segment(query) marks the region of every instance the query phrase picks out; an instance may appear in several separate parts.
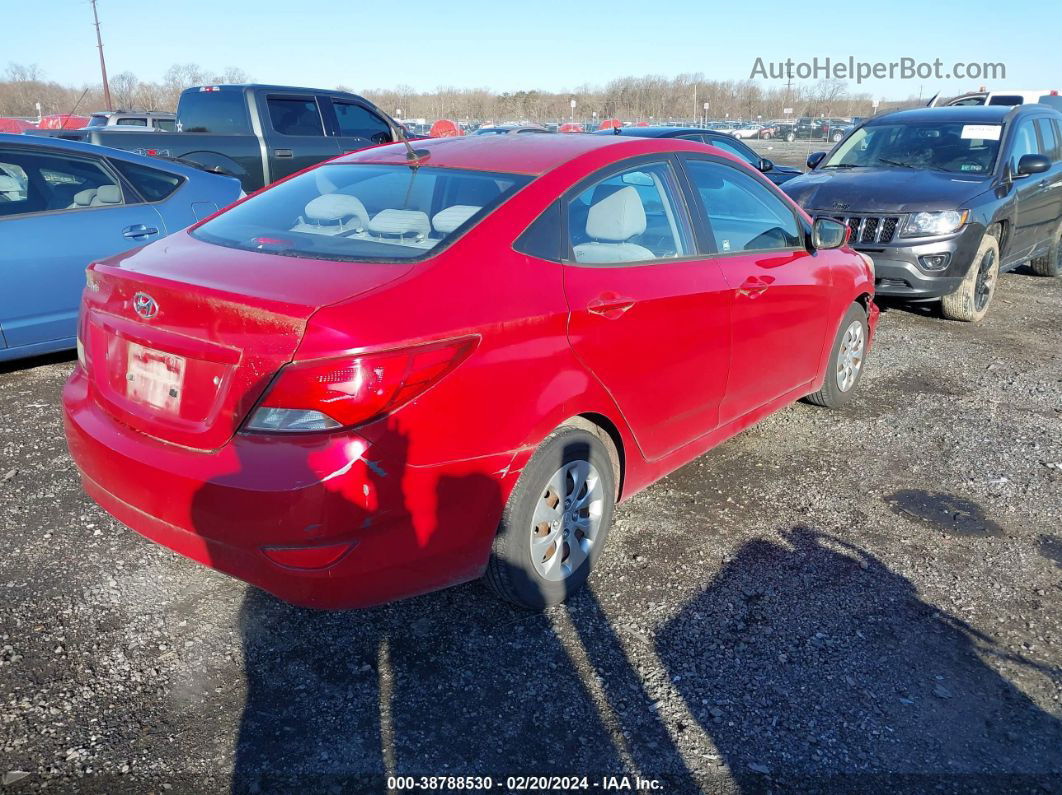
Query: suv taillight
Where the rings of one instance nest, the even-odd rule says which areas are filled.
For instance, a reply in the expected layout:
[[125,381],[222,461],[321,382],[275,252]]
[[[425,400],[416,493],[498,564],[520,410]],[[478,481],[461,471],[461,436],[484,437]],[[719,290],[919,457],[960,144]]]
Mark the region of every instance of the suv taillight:
[[421,394],[448,374],[472,352],[476,337],[354,356],[285,365],[244,426],[246,432],[319,432],[365,424],[393,411]]

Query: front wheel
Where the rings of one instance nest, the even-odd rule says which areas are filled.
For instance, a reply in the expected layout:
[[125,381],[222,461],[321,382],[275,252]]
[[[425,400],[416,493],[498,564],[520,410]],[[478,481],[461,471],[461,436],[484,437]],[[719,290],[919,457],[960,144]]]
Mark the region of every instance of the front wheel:
[[836,133],[832,136],[831,140],[836,143],[840,141],[843,137],[843,133]]
[[987,312],[995,291],[999,275],[999,244],[995,237],[986,234],[981,243],[970,268],[957,289],[942,298],[942,313],[945,318],[965,322],[976,322],[982,320]]
[[820,390],[807,396],[806,400],[811,404],[828,408],[839,408],[851,399],[862,376],[869,339],[869,327],[867,314],[862,305],[855,303],[849,307],[842,321],[830,355],[824,382]]
[[788,142],[793,142],[797,139],[795,133],[791,132],[786,134],[785,139]]
[[608,448],[602,438],[582,428],[563,426],[545,439],[523,470],[503,513],[486,572],[486,582],[498,596],[523,608],[538,610],[561,602],[584,585],[604,546],[612,519],[616,495],[616,477]]

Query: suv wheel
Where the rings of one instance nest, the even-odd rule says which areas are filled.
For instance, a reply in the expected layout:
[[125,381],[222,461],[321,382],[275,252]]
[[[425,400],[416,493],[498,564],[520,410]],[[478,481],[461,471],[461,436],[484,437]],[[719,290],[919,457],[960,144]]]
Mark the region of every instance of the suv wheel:
[[843,318],[831,352],[823,385],[819,391],[807,396],[806,400],[811,404],[828,408],[838,408],[849,401],[862,377],[869,338],[869,330],[867,314],[862,305],[853,302]]
[[839,132],[835,132],[832,136],[831,140],[834,142],[839,142],[843,137],[843,133]]
[[942,298],[942,311],[945,318],[965,322],[978,322],[986,315],[997,285],[999,274],[999,245],[996,237],[986,234],[982,240],[973,262],[962,282],[954,292]]
[[1030,265],[1035,274],[1042,276],[1051,277],[1060,275],[1062,271],[1062,224],[1060,224],[1053,243],[1047,254],[1031,259]]
[[616,495],[616,479],[609,450],[601,437],[581,428],[563,426],[546,438],[524,468],[504,510],[486,572],[486,582],[498,596],[521,607],[537,610],[560,603],[584,585],[604,546],[612,519]]
[[785,140],[788,142],[792,142],[796,140],[796,136],[795,132],[790,131],[785,136]]

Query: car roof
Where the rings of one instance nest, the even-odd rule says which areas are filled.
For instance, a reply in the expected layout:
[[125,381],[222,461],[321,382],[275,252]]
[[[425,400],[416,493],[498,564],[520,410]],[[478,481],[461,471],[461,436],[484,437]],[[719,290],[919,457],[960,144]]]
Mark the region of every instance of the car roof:
[[[590,152],[612,146],[623,146],[635,154],[640,150],[651,152],[661,150],[662,143],[647,147],[651,141],[628,136],[581,134],[553,134],[549,135],[476,135],[411,141],[417,151],[427,151],[430,156],[422,164],[428,166],[531,175],[537,176]],[[328,162],[365,162],[408,165],[405,145],[391,144],[357,151]],[[669,141],[668,146],[676,149],[703,150],[704,145],[686,141]]]
[[914,123],[941,122],[993,123],[1002,124],[1010,114],[1035,109],[1036,105],[1010,106],[981,106],[948,106],[928,108],[920,108],[897,111],[872,118],[865,123],[869,126],[880,123],[901,121]]
[[[709,129],[689,127],[649,126],[647,127],[632,127],[614,128],[620,130],[619,135],[623,135],[643,137],[673,137],[685,134],[701,134],[713,132]],[[604,130],[597,130],[592,134],[599,135],[616,135],[613,128]]]
[[200,175],[207,173],[202,169],[169,159],[142,155],[130,151],[78,141],[48,136],[28,135],[13,133],[0,133],[0,146],[15,145],[66,152],[86,154],[124,160],[158,169],[188,176],[193,174]]

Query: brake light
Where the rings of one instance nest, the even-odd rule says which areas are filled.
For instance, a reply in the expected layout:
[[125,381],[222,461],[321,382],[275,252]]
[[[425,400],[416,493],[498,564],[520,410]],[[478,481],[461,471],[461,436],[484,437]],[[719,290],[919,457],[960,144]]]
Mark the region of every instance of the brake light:
[[284,367],[245,426],[246,431],[287,432],[317,432],[361,425],[385,415],[420,395],[450,372],[472,352],[476,338],[463,339],[349,357],[288,365]]

